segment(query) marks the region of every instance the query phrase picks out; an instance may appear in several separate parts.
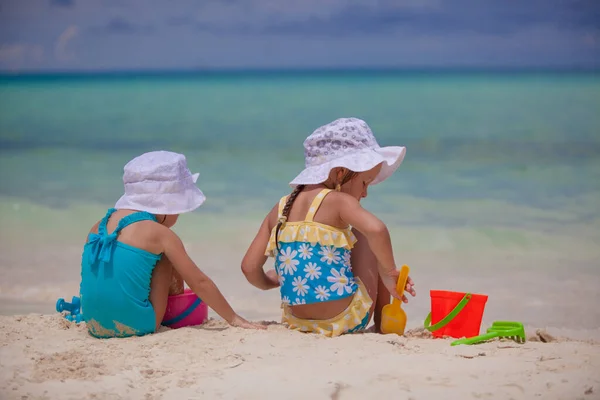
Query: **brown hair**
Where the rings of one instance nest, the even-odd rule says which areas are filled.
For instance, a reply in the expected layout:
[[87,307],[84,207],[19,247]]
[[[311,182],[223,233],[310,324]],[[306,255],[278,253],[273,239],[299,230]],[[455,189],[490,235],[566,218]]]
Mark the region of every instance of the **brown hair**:
[[[279,243],[278,241],[279,231],[283,225],[287,220],[293,204],[300,192],[304,189],[306,185],[297,185],[288,197],[282,211],[282,214],[278,221],[275,232],[275,238],[276,248],[279,253]],[[343,185],[348,182],[355,177],[358,173],[348,170],[346,174],[343,177],[339,185]]]
[[340,187],[348,182],[358,175],[358,173],[350,170],[347,170],[346,174],[342,177],[341,182],[339,182],[339,185]]
[[278,221],[275,232],[275,239],[277,251],[279,252],[279,245],[278,241],[279,231],[282,226],[287,220],[292,205],[299,193],[304,189],[305,185],[297,185],[288,197],[282,211],[282,214]]

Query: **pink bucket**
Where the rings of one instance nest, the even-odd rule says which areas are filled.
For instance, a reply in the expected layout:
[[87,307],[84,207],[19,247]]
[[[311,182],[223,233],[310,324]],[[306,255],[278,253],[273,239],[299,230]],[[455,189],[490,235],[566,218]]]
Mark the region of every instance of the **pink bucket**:
[[186,288],[183,294],[179,295],[169,296],[166,310],[162,324],[173,329],[190,326],[200,325],[207,321],[208,317],[208,307],[191,289]]

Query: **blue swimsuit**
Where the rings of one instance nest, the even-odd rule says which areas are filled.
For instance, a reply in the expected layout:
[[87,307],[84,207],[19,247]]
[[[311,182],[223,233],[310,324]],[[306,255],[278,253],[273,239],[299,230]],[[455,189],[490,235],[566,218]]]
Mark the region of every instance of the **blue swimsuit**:
[[149,220],[156,221],[154,216],[146,212],[137,212],[126,216],[120,220],[115,231],[109,234],[107,230],[107,221],[116,209],[109,209],[106,215],[99,224],[97,234],[91,233],[83,250],[80,290],[83,316],[90,334],[99,338],[139,336],[155,332],[156,326],[156,319],[153,307],[149,300],[151,278],[153,270],[161,256],[126,244],[117,240],[121,230],[131,224],[141,221]]

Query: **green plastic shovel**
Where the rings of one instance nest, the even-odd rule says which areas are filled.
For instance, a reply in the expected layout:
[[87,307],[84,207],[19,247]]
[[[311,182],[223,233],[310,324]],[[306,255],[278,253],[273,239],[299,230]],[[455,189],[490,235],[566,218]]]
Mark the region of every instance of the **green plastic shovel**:
[[451,343],[452,346],[463,344],[471,345],[487,341],[496,338],[508,338],[513,340],[518,343],[525,343],[526,339],[523,323],[510,321],[495,321],[487,330],[485,334],[469,338],[460,339]]

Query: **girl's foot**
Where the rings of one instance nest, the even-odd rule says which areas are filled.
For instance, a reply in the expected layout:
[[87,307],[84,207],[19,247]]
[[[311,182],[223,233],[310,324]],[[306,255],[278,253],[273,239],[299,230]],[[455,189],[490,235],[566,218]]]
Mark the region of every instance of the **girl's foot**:
[[368,328],[363,331],[365,333],[381,333],[381,332],[378,328],[376,324],[373,324]]

